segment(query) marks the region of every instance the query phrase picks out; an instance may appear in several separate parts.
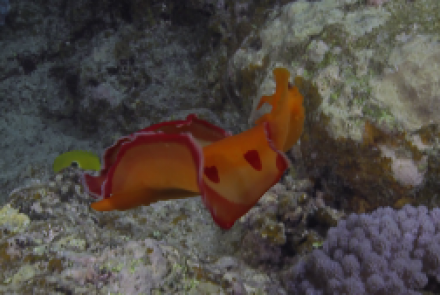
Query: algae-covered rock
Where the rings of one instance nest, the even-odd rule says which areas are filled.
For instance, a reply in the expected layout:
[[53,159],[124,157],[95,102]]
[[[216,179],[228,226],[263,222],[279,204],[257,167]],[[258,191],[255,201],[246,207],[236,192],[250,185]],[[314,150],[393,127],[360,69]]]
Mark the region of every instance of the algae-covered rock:
[[[314,186],[326,194],[326,203],[357,212],[366,212],[381,206],[401,206],[405,203],[421,203],[432,206],[437,204],[435,190],[440,190],[439,183],[433,180],[440,177],[436,168],[439,146],[435,129],[439,122],[438,110],[440,93],[439,82],[440,59],[438,58],[439,44],[440,2],[431,0],[409,2],[402,0],[389,1],[380,7],[366,5],[361,1],[324,0],[315,2],[298,1],[285,5],[264,24],[258,34],[251,37],[260,41],[260,46],[256,48],[244,42],[230,61],[230,68],[235,70],[236,90],[244,95],[248,90],[241,88],[243,81],[254,80],[258,83],[253,95],[248,103],[256,106],[261,96],[272,92],[274,85],[270,71],[277,66],[284,66],[292,72],[292,82],[298,86],[305,98],[306,118],[304,132],[299,144],[301,152],[300,166],[305,168],[305,174],[313,179]],[[263,112],[252,110],[249,119],[250,124]]]
[[440,80],[440,36],[432,35],[425,35],[409,36],[402,34],[401,38],[406,38],[399,45],[392,49],[389,59],[389,67],[382,77],[378,77],[370,82],[372,85],[372,94],[374,98],[384,105],[407,131],[414,132],[425,126],[432,124],[440,125],[440,92],[438,84]]
[[[267,290],[277,290],[275,294],[286,294],[277,279],[268,280],[269,274],[249,266],[243,262],[240,249],[245,232],[245,225],[237,223],[230,231],[223,231],[215,224],[200,198],[162,202],[148,206],[122,212],[98,212],[91,209],[89,204],[94,200],[85,194],[79,183],[82,171],[75,168],[67,168],[47,181],[17,189],[10,195],[10,202],[0,209],[0,294],[55,294],[60,290],[77,294],[138,294],[230,294],[238,290],[251,290],[259,294],[274,294]],[[267,239],[275,241],[272,232],[268,232]],[[283,257],[279,255],[279,264],[283,264]],[[273,200],[265,205],[277,205]],[[261,247],[267,245],[262,241]]]

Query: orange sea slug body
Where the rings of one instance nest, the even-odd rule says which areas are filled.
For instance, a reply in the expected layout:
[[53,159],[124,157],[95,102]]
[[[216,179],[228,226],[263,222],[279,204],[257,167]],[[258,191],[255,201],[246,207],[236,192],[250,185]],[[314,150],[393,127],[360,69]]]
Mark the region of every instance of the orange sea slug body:
[[274,70],[276,86],[274,95],[262,97],[258,109],[264,103],[269,103],[272,107],[272,111],[258,119],[255,127],[236,135],[232,136],[217,127],[190,114],[186,120],[167,122],[154,125],[122,139],[107,150],[104,156],[104,167],[99,176],[84,175],[84,184],[91,194],[103,199],[91,205],[97,211],[124,210],[162,200],[191,197],[201,194],[204,203],[210,211],[216,223],[224,229],[228,229],[255,204],[268,189],[278,182],[289,163],[284,153],[295,144],[302,132],[304,119],[303,99],[296,87],[288,87],[289,72],[281,67]]

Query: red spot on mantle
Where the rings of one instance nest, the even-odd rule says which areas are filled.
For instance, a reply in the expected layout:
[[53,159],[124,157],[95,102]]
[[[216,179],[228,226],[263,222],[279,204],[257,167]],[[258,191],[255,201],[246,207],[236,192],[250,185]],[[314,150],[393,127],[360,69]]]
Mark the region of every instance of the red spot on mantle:
[[262,165],[260,157],[257,150],[250,150],[244,154],[244,157],[246,160],[255,170],[260,171],[262,170]]
[[288,163],[284,157],[279,154],[278,153],[276,160],[276,165],[279,171],[284,172],[288,167]]
[[220,181],[217,168],[214,166],[210,167],[204,167],[204,173],[208,179],[215,183],[219,183]]

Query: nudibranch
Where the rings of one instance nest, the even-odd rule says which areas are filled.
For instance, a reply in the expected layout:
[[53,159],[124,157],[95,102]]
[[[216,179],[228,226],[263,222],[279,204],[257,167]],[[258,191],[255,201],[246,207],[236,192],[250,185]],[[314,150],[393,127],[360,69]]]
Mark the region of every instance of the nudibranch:
[[189,115],[185,120],[170,121],[153,125],[120,139],[105,151],[103,158],[103,167],[97,177],[87,173],[83,174],[83,183],[88,193],[100,200],[92,204],[92,208],[98,211],[125,210],[163,200],[186,198],[201,195],[203,202],[210,212],[215,222],[223,229],[229,229],[236,221],[253,207],[267,190],[279,181],[284,172],[289,167],[289,162],[285,154],[298,140],[303,130],[304,118],[303,98],[296,87],[289,85],[289,71],[283,68],[277,68],[273,71],[276,83],[276,89],[274,95],[262,97],[257,109],[265,103],[271,104],[272,110],[258,119],[254,127],[236,135],[232,135],[220,128],[193,115]]

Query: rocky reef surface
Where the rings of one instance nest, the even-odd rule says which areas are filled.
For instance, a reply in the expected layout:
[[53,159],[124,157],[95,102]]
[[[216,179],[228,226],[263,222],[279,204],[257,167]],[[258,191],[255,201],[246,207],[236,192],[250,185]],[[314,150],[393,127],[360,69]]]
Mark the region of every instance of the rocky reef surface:
[[[440,188],[439,104],[440,100],[440,3],[436,0],[416,0],[363,1],[355,0],[290,1],[170,1],[150,1],[136,0],[120,2],[72,1],[11,1],[4,25],[0,27],[0,132],[2,136],[0,166],[0,293],[28,294],[284,294],[313,287],[301,283],[303,276],[310,282],[314,276],[325,277],[335,264],[313,264],[313,259],[341,245],[348,251],[342,233],[340,240],[326,243],[328,229],[350,214],[367,213],[386,205],[398,210],[408,204],[437,207]],[[305,98],[307,117],[304,133],[298,145],[289,152],[293,166],[283,180],[264,195],[258,204],[229,231],[222,231],[214,223],[199,198],[164,202],[123,212],[97,213],[90,208],[91,198],[85,194],[79,180],[81,170],[70,168],[54,175],[51,166],[56,156],[73,148],[98,152],[121,136],[161,120],[184,118],[189,112],[234,132],[245,130],[259,114],[254,109],[259,97],[273,92],[272,70],[276,65],[288,68]],[[432,246],[428,256],[433,259],[428,277],[414,276],[415,293],[434,294],[440,290],[436,277],[440,275],[431,270],[439,251]],[[344,290],[360,291],[359,280],[345,280]],[[423,270],[413,257],[403,257],[415,274]],[[375,286],[362,289],[388,293],[379,287],[385,285],[375,276]],[[355,272],[356,261],[349,257],[345,266]],[[332,280],[327,291],[341,287]],[[428,224],[419,229],[434,234]],[[308,273],[301,275],[307,265],[312,265]],[[429,211],[420,209],[420,216]]]
[[[277,274],[294,253],[306,253],[322,244],[322,235],[328,226],[335,225],[339,215],[319,200],[309,197],[310,185],[309,181],[295,182],[295,186],[278,184],[262,198],[258,204],[229,231],[223,231],[217,227],[199,198],[161,202],[149,206],[121,212],[96,212],[90,208],[91,199],[84,191],[79,182],[81,171],[74,168],[68,168],[45,183],[36,183],[14,190],[11,194],[9,201],[0,211],[0,282],[0,293],[37,294],[155,294],[287,294]],[[315,219],[313,227],[309,223],[311,219]]]

